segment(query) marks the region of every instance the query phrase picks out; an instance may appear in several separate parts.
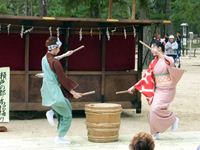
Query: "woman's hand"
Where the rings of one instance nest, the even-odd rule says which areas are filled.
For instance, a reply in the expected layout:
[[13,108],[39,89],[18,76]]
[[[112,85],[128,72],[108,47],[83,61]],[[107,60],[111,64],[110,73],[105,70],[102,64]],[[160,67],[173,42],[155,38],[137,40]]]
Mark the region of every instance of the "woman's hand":
[[135,90],[134,86],[133,86],[128,89],[128,93],[133,94]]
[[82,97],[82,94],[74,91],[75,90],[71,90],[70,92],[73,96],[73,98],[78,99]]

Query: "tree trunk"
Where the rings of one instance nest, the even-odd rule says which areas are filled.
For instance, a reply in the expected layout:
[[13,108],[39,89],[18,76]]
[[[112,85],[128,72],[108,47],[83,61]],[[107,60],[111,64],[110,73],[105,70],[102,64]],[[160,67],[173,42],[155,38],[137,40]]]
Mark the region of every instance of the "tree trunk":
[[[148,26],[146,27],[144,27],[143,34],[143,41],[148,44],[151,42],[153,33],[152,28],[153,27]],[[144,47],[143,50],[143,66],[141,67],[146,68],[147,68],[149,64],[149,63],[152,59],[152,55],[146,47]],[[140,15],[139,14],[140,18],[138,19],[143,20],[147,19],[149,18],[147,14],[148,14],[148,8],[144,7],[146,5],[142,3],[140,3],[140,5],[139,9]]]
[[29,15],[32,16],[33,16],[33,4],[32,0],[30,0],[30,5],[29,9],[30,7],[29,11]]
[[27,16],[28,10],[28,0],[25,0],[24,3],[24,15]]
[[40,16],[47,16],[47,0],[40,0]]
[[100,8],[99,1],[90,1],[90,14],[91,18],[100,18]]
[[112,0],[109,0],[109,4],[108,13],[108,19],[111,19],[112,17]]
[[136,14],[136,0],[132,0],[132,15],[131,19],[135,20]]
[[[164,16],[168,17],[169,16],[170,13],[171,15],[171,0],[165,0],[165,13],[166,15]],[[172,34],[173,32],[173,24],[169,24],[171,25],[167,25],[165,29],[165,32],[168,33]],[[170,18],[166,18],[168,19]]]

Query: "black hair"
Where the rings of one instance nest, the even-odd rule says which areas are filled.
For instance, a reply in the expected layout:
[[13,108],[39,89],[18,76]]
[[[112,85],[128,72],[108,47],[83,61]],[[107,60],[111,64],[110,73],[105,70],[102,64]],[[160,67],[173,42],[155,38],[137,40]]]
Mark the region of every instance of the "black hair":
[[129,149],[132,150],[154,150],[155,144],[153,139],[151,135],[145,132],[140,132],[134,136],[130,144],[129,145]]
[[153,40],[151,43],[151,45],[154,44],[152,45],[156,45],[156,46],[161,48],[162,52],[165,52],[165,48],[164,44],[157,40]]
[[57,37],[51,36],[46,40],[45,46],[48,47],[48,46],[56,44],[57,40]]
[[134,148],[134,150],[150,150],[149,146],[146,141],[142,140],[139,140],[136,144]]

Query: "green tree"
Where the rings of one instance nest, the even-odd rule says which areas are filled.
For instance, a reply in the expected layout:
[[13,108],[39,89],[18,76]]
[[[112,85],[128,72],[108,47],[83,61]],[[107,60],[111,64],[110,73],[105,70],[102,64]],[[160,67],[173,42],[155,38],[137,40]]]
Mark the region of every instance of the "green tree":
[[[98,18],[107,18],[108,16],[108,0],[97,0],[99,1],[91,0],[76,0],[70,1],[72,0],[67,0],[65,1],[66,11],[66,15],[72,17],[79,17]],[[118,19],[127,18],[125,19],[131,18],[131,13],[132,9],[131,8],[132,0],[115,0],[114,2],[113,0],[112,18]]]
[[112,14],[113,18],[120,19],[130,19],[132,14],[132,0],[116,0],[114,1],[113,2],[113,9]]
[[76,0],[70,1],[72,0],[67,0],[64,2],[66,10],[65,12],[67,17],[85,17],[96,18],[100,18],[104,17],[105,9],[105,7],[107,7],[108,2],[104,0],[100,0],[96,1],[92,0]]
[[22,1],[16,0],[0,0],[0,13],[2,14],[9,15],[28,16],[26,15],[32,16],[36,16],[38,11],[39,11],[38,2],[38,0],[26,0]]
[[66,8],[65,4],[64,4],[66,0],[46,0],[47,2],[47,15],[49,16],[53,16],[62,17],[66,16]]
[[184,22],[188,23],[189,25],[190,30],[196,33],[199,33],[200,29],[199,19],[200,19],[199,15],[200,13],[200,3],[199,1],[191,0],[175,0],[172,4],[173,13],[171,14],[171,18],[174,24],[174,26],[176,30],[180,30],[180,24]]
[[136,4],[137,8],[137,15],[139,19],[148,19],[150,16],[150,8],[151,4],[150,0],[137,0]]
[[8,12],[6,4],[6,0],[0,0],[0,14],[7,14],[7,10]]
[[[200,15],[199,17],[200,11],[200,1],[194,0],[136,0],[136,19],[171,19],[173,23],[174,32],[180,30],[180,23],[186,22],[189,24],[190,30],[198,34],[200,30],[200,23],[199,25]],[[47,15],[50,16],[66,17],[97,18],[108,18],[108,6],[109,0],[45,0],[47,5]],[[40,5],[41,7],[40,0],[0,0],[0,14],[16,15],[27,16],[40,16]],[[132,10],[132,0],[113,0],[112,18],[117,19],[127,19],[131,18]]]
[[153,0],[151,4],[151,9],[150,18],[153,19],[169,19],[170,11],[171,6],[170,3],[171,0]]

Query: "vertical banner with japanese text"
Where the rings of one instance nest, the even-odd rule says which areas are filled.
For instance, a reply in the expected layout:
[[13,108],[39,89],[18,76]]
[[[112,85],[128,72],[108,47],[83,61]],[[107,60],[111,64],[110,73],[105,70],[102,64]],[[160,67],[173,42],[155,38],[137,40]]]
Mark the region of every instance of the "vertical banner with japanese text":
[[3,67],[1,68],[0,66],[0,122],[9,122],[9,102],[10,92],[9,94],[10,90],[10,68],[8,67]]

